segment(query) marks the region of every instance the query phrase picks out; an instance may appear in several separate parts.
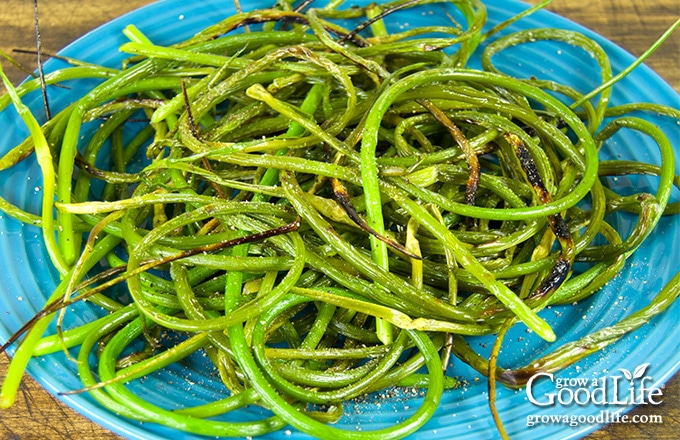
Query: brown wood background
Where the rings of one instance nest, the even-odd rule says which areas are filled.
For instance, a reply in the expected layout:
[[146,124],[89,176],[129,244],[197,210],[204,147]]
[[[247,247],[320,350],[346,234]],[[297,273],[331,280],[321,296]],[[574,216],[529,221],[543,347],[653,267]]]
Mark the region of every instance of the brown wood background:
[[[680,0],[555,0],[549,9],[588,27],[622,46],[635,55],[639,55],[666,29],[680,16]],[[89,421],[61,403],[27,376],[14,408],[0,411],[0,440],[66,440],[70,439],[89,440],[118,439],[115,435]],[[84,33],[122,14],[151,2],[146,0],[40,0],[39,5],[43,49],[52,52],[57,51]],[[663,403],[656,407],[638,407],[630,414],[663,414],[664,422],[660,425],[610,425],[590,435],[588,440],[641,439],[680,439],[680,380],[677,375],[665,386]],[[3,0],[0,4],[0,49],[8,53],[15,49],[31,49],[35,47],[33,5],[31,0]],[[680,91],[680,37],[677,33],[646,62],[676,89]],[[14,84],[20,81],[27,75],[3,61],[3,65]],[[35,68],[35,56],[14,54],[15,59],[31,69]],[[0,356],[0,379],[5,374],[7,361],[6,356]]]

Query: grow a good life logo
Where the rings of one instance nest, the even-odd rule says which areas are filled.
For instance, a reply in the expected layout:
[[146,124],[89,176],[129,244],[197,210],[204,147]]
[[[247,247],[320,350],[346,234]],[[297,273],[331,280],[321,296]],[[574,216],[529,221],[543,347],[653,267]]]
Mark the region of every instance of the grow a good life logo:
[[[657,405],[661,403],[662,389],[649,386],[653,380],[651,376],[646,376],[645,372],[650,364],[646,363],[639,366],[632,371],[625,369],[618,369],[623,375],[613,375],[596,378],[583,378],[579,377],[563,378],[555,378],[552,373],[537,373],[528,380],[526,391],[528,399],[532,404],[543,407],[557,404],[566,405],[574,404],[579,405],[621,405],[625,406],[647,404]],[[534,385],[535,381],[544,377],[549,379],[555,386],[555,392],[534,393]]]
[[[586,415],[573,416],[554,414],[544,414],[527,416],[527,427],[540,423],[564,423],[574,426],[585,423],[662,423],[662,416],[658,415],[644,416],[645,420],[620,414],[623,408],[635,405],[657,405],[662,402],[663,390],[653,386],[653,378],[645,373],[650,364],[645,363],[631,370],[620,368],[615,374],[593,378],[579,377],[559,378],[550,373],[541,372],[532,376],[527,383],[526,394],[529,401],[537,407],[555,407],[559,405],[566,407],[594,405],[602,407],[614,406],[613,411],[603,409],[598,415]],[[546,378],[549,382],[546,386]]]

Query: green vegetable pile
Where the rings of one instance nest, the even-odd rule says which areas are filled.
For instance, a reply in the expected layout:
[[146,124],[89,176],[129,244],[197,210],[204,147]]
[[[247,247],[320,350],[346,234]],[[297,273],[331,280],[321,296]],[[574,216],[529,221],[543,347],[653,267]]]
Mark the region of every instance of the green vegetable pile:
[[[42,311],[2,347],[3,351],[26,333],[16,351],[0,395],[0,407],[10,406],[30,357],[76,347],[81,385],[103,406],[123,416],[209,436],[258,436],[290,425],[319,438],[397,438],[417,431],[435,412],[445,389],[458,383],[444,371],[454,355],[489,377],[492,392],[496,382],[520,388],[533,373],[556,371],[600,349],[662,312],[679,294],[677,275],[648,307],[613,326],[554,349],[553,353],[517,369],[500,369],[495,362],[505,332],[513,325],[525,326],[548,342],[557,337],[538,313],[547,306],[573,303],[592,295],[616,275],[664,215],[678,214],[678,203],[668,203],[675,183],[673,148],[662,130],[630,113],[645,110],[680,119],[679,111],[651,103],[609,107],[613,77],[606,53],[593,41],[573,31],[546,29],[517,32],[489,43],[482,56],[484,71],[465,68],[480,43],[522,16],[483,33],[487,13],[481,0],[449,1],[466,23],[417,27],[390,34],[385,24],[396,11],[437,6],[438,0],[402,0],[350,8],[281,2],[274,8],[236,14],[180,43],[161,48],[131,25],[121,51],[132,55],[120,70],[69,60],[73,65],[44,76],[48,87],[73,79],[96,78],[101,83],[41,125],[20,98],[42,85],[37,78],[15,88],[4,78],[8,93],[0,99],[3,108],[13,103],[30,130],[30,137],[0,158],[0,169],[8,169],[31,155],[38,159],[44,182],[42,214],[37,217],[2,200],[1,209],[15,218],[42,228],[45,245],[62,280]],[[603,86],[587,95],[549,80],[512,78],[495,69],[492,57],[506,48],[536,40],[556,40],[581,48],[598,62]],[[125,384],[199,352],[205,352],[225,386],[224,398],[198,407],[163,409],[131,392]],[[333,427],[348,400],[401,384],[426,388],[421,408],[401,423],[378,431],[343,431]],[[663,159],[661,166],[627,161],[599,161],[597,149],[620,129],[635,130],[654,139]],[[601,177],[629,174],[658,175],[657,193],[622,196],[603,185]],[[61,330],[66,307],[86,299],[109,313],[81,327]],[[224,422],[211,418],[249,404],[271,409],[272,416],[256,422]],[[604,216],[619,209],[639,215],[630,236],[622,238]],[[499,334],[491,359],[482,358],[466,341],[466,336]],[[172,347],[158,342],[164,331],[182,336]],[[100,125],[79,149],[83,128],[94,121]],[[56,316],[58,333],[42,336]]]

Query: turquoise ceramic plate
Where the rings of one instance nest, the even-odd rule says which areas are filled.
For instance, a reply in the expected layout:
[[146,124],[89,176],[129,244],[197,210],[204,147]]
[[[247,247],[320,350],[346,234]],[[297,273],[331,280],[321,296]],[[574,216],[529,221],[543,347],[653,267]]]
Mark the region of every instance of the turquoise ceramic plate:
[[[547,310],[542,314],[554,326],[560,342],[572,340],[593,330],[614,323],[647,303],[676,272],[680,258],[680,225],[677,218],[663,218],[654,234],[634,256],[621,274],[594,297],[575,306]],[[2,215],[0,228],[0,341],[4,341],[39,309],[56,284],[57,274],[48,268],[49,260],[37,229]],[[221,0],[166,0],[148,6],[117,19],[86,35],[63,51],[64,55],[116,67],[123,57],[117,49],[125,40],[120,30],[132,22],[156,43],[173,43],[234,12],[232,2]],[[558,378],[599,378],[622,374],[619,369],[633,370],[639,365],[650,363],[645,373],[652,378],[648,386],[659,386],[678,370],[680,361],[680,326],[676,326],[680,303],[676,303],[660,317],[607,349],[559,373]],[[432,439],[467,438],[472,439],[495,438],[496,432],[487,406],[486,381],[459,361],[450,372],[467,380],[467,386],[446,393],[438,413],[413,438]],[[503,71],[518,76],[534,75],[566,82],[584,92],[595,87],[594,61],[578,49],[558,44],[535,43],[508,51],[494,60]],[[573,426],[557,423],[537,424],[529,429],[526,425],[528,415],[554,415],[593,418],[602,410],[625,411],[630,406],[558,405],[540,407],[530,402],[524,390],[516,391],[500,389],[498,405],[510,437],[556,439],[582,436],[599,426],[596,422]],[[203,373],[200,360],[193,359],[130,386],[141,395],[162,406],[173,408],[177,402],[200,403],[222,396],[223,389],[217,377]],[[351,430],[377,428],[390,425],[407,417],[419,404],[419,396],[405,394],[397,397],[369,400],[346,406],[347,415],[337,424]],[[152,424],[140,423],[120,417],[102,408],[85,393],[62,398],[65,402],[92,420],[128,438],[147,439],[178,438],[179,433]],[[641,67],[617,86],[612,102],[651,101],[678,107],[678,94],[647,67]],[[39,169],[35,163],[27,161],[11,170],[0,173],[0,193],[4,199],[38,213],[41,186]],[[60,354],[33,360],[29,367],[30,374],[52,393],[80,388],[74,364]],[[618,72],[634,59],[624,50],[574,23],[547,12],[540,12],[513,25],[511,30],[548,26],[582,31],[598,41],[610,55],[614,72]],[[621,131],[602,151],[603,158],[624,157],[656,163],[659,159],[656,146],[644,137]],[[549,350],[548,345],[518,329],[509,336],[500,360],[504,366],[520,365]],[[23,127],[12,110],[0,113],[0,152],[5,152],[26,136],[24,131],[7,127]],[[527,5],[516,1],[487,0],[490,26],[526,9]],[[391,24],[396,27],[417,26],[426,22],[446,19],[438,5],[416,11]],[[70,83],[70,89],[52,89],[50,102],[55,108],[65,106],[75,95],[84,93],[92,84],[87,81]],[[93,307],[79,304],[77,313],[68,315],[67,325],[78,325],[102,312]],[[247,408],[229,416],[233,421],[261,417],[261,409]],[[622,215],[614,219],[615,226],[625,235],[634,223],[635,217]],[[643,187],[653,185],[653,179],[619,179],[619,187]],[[674,144],[678,145],[678,131],[674,121],[652,118],[658,124],[675,133]],[[544,380],[534,389],[537,397],[556,390],[554,384]],[[293,431],[273,433],[265,438],[308,438],[303,434]],[[40,97],[36,93],[25,100],[38,113],[41,107]],[[242,1],[249,8],[268,6],[271,0]],[[472,345],[483,351],[489,340],[477,340]],[[59,62],[49,61],[47,70],[59,67]],[[199,438],[184,434],[185,439]],[[676,159],[677,175],[680,161]]]

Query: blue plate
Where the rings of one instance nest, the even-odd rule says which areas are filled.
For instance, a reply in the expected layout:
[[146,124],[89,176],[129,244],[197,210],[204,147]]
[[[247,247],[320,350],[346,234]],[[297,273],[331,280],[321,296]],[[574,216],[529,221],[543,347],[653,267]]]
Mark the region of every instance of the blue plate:
[[[676,272],[680,258],[680,224],[676,216],[662,219],[654,233],[630,260],[621,274],[594,296],[574,306],[549,308],[541,314],[554,326],[560,344],[612,324],[647,304]],[[4,341],[39,310],[59,279],[57,273],[50,268],[40,231],[0,213],[0,341]],[[124,57],[116,48],[127,41],[120,31],[132,22],[156,43],[167,44],[179,41],[234,12],[231,2],[220,0],[199,1],[167,0],[147,6],[113,21],[82,37],[63,51],[63,55],[117,67]],[[663,315],[606,349],[556,374],[559,379],[613,379],[646,363],[647,387],[659,387],[680,368],[680,326],[676,326],[680,305],[677,301]],[[626,412],[631,405],[559,404],[542,407],[529,401],[525,390],[514,391],[500,387],[497,404],[509,434],[516,439],[547,439],[578,438],[599,427],[601,410]],[[466,380],[466,386],[446,392],[439,411],[412,439],[454,438],[473,439],[495,438],[497,434],[487,406],[486,379],[460,362],[455,362],[450,373]],[[493,60],[504,72],[514,75],[558,79],[585,93],[597,85],[594,60],[579,49],[556,43],[533,43],[501,53]],[[218,378],[202,372],[200,359],[191,359],[129,386],[132,390],[163,407],[174,408],[178,403],[202,403],[224,395],[224,389]],[[406,393],[397,397],[375,398],[346,405],[346,415],[337,426],[352,430],[359,428],[366,430],[388,426],[411,415],[420,402],[420,396]],[[85,393],[61,398],[69,405],[92,420],[125,437],[144,440],[176,438],[180,433],[153,424],[131,421],[103,409]],[[647,101],[678,107],[678,94],[651,70],[643,66],[615,86],[612,104]],[[34,162],[28,161],[0,174],[0,196],[32,212],[39,212],[41,185],[39,168]],[[80,388],[74,364],[58,353],[31,361],[28,372],[52,393]],[[598,41],[609,54],[615,74],[635,59],[616,45],[578,25],[544,10],[514,24],[508,31],[548,26],[579,31]],[[621,131],[602,149],[602,158],[620,157],[658,163],[660,154],[652,141],[629,131]],[[499,363],[505,367],[520,366],[552,348],[518,326],[508,337]],[[5,152],[25,137],[23,126],[12,109],[0,113],[1,128],[0,152]],[[516,1],[488,0],[489,26],[523,11],[528,5]],[[437,4],[394,21],[395,28],[419,25],[445,19]],[[93,84],[90,80],[69,83],[70,89],[52,89],[51,105],[61,109]],[[67,319],[66,327],[79,325],[101,314],[99,309],[82,303]],[[572,426],[562,423],[539,423],[527,428],[527,416],[580,417],[587,422]],[[645,188],[654,193],[654,178],[620,179],[616,183],[619,188]],[[676,121],[642,114],[672,134],[674,146],[679,142]],[[635,216],[619,215],[611,220],[622,235],[630,232]],[[539,401],[556,390],[555,384],[543,379],[533,390]],[[229,416],[233,421],[262,417],[262,410],[249,407]],[[271,434],[264,438],[310,438],[294,430]],[[490,338],[470,340],[476,350],[488,353]],[[38,94],[32,94],[24,100],[39,114],[42,103]],[[248,8],[265,7],[273,2],[269,0],[246,1]],[[51,71],[63,65],[52,59],[45,68]],[[185,434],[182,439],[202,438]],[[676,159],[676,175],[680,166],[680,159]],[[679,200],[676,189],[672,200]]]

